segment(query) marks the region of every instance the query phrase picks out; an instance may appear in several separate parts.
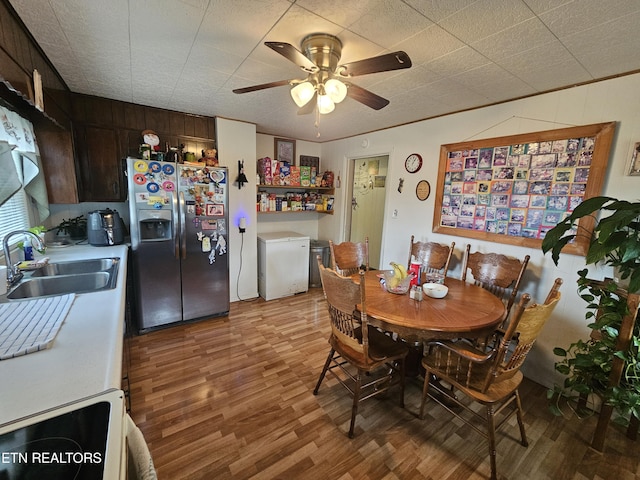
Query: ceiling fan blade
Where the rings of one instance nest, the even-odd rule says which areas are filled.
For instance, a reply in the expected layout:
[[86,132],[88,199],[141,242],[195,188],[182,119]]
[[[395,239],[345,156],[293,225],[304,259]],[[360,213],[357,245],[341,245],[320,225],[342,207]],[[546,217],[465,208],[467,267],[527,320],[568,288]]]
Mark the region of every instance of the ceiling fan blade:
[[282,42],[265,42],[265,45],[272,49],[286,58],[290,61],[304,69],[306,71],[310,72],[317,71],[318,67],[312,62],[300,51],[290,44]]
[[381,72],[410,68],[412,64],[411,60],[406,52],[401,51],[391,53],[345,64],[338,67],[337,72],[340,75],[349,77]]
[[353,84],[348,84],[347,96],[367,106],[376,110],[379,110],[387,106],[390,102],[386,99],[375,94],[363,88]]
[[313,112],[316,106],[317,102],[317,93],[318,92],[314,93],[313,98],[306,104],[298,110],[297,114],[300,115],[305,115],[309,114]]
[[282,80],[279,81],[262,84],[241,88],[233,90],[233,93],[239,94],[251,92],[266,89],[280,86],[289,85],[292,80]]

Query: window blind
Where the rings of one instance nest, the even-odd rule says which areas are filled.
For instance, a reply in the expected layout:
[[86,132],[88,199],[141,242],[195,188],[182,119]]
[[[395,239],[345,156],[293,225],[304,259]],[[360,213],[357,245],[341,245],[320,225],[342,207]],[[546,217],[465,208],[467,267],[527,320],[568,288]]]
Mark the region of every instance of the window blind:
[[[29,210],[27,196],[22,188],[0,206],[0,242],[4,242],[5,236],[12,231],[16,230],[27,229],[30,227],[30,223],[28,213]],[[12,245],[24,240],[19,236],[12,238]]]

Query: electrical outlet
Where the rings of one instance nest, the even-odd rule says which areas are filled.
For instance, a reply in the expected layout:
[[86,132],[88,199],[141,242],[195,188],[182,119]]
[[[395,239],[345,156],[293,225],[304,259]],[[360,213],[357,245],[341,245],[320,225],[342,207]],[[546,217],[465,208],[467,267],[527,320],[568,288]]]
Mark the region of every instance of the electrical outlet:
[[398,210],[396,209],[394,209],[392,213],[392,218],[398,218]]

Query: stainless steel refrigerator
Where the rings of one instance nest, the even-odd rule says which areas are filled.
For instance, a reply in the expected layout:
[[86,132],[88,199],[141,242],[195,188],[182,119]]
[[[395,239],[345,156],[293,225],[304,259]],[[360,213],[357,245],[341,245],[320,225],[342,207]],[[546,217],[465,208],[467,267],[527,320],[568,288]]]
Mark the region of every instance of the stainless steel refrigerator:
[[228,213],[228,172],[226,167],[205,167],[127,158],[127,167],[131,239],[137,322],[141,332],[172,323],[224,315],[229,311]]

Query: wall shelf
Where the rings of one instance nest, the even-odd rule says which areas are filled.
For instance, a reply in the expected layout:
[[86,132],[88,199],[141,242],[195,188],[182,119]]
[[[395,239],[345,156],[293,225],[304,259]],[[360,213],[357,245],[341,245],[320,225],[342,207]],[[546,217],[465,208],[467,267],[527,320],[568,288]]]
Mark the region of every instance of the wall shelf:
[[257,187],[257,212],[259,215],[268,214],[290,214],[315,213],[333,215],[333,209],[312,210],[304,208],[305,204],[298,206],[293,209],[289,206],[286,210],[278,210],[279,207],[275,205],[267,199],[265,205],[261,194],[265,193],[269,195],[276,195],[281,201],[286,193],[301,193],[299,194],[309,193],[326,197],[333,197],[335,191],[334,187],[320,187],[312,186],[306,187],[302,186],[280,185],[271,185],[259,184]]

